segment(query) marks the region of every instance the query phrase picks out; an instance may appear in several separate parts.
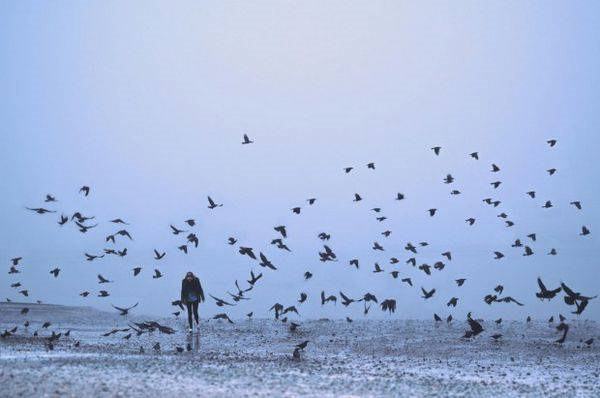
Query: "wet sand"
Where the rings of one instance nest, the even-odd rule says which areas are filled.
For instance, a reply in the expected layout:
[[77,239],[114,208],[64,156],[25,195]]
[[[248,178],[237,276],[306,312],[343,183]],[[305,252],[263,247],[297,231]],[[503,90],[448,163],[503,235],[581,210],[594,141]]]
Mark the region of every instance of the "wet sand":
[[[548,322],[506,322],[499,326],[490,321],[484,321],[485,332],[473,339],[460,338],[468,327],[464,319],[455,321],[451,326],[430,321],[388,320],[356,320],[352,322],[319,320],[303,321],[295,332],[289,332],[289,324],[264,319],[235,321],[233,325],[222,321],[202,320],[200,333],[191,335],[185,332],[185,319],[161,319],[139,316],[123,317],[89,308],[27,304],[31,311],[26,315],[20,315],[21,304],[2,303],[0,307],[0,332],[18,325],[17,334],[0,339],[0,396],[92,396],[96,397],[181,396],[192,394],[203,396],[472,396],[480,397],[517,396],[569,396],[600,397],[600,327],[596,322],[569,320],[571,328],[566,342],[560,346],[554,342],[560,335]],[[127,322],[156,320],[177,330],[175,334],[148,333],[125,340],[126,331],[107,337],[100,336],[112,329],[127,327]],[[52,351],[47,348],[46,339],[53,331],[64,332],[71,329],[70,338],[60,338]],[[292,358],[293,346],[305,340],[310,340],[299,361]],[[53,322],[49,328],[41,330],[37,338],[32,335],[46,321]],[[192,350],[176,353],[176,347],[186,348],[188,343]],[[490,337],[496,332],[504,336],[497,342]],[[596,340],[590,347],[582,342],[591,337]],[[26,330],[22,325],[26,318],[32,323]],[[158,342],[162,349],[158,352],[151,347]]]

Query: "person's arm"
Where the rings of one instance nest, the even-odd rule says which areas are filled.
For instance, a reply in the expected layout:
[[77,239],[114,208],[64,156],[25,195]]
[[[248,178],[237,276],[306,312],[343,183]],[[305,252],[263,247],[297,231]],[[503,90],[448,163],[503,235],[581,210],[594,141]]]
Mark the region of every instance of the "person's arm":
[[200,302],[204,302],[205,300],[204,293],[201,285],[199,279],[198,280],[198,290]]

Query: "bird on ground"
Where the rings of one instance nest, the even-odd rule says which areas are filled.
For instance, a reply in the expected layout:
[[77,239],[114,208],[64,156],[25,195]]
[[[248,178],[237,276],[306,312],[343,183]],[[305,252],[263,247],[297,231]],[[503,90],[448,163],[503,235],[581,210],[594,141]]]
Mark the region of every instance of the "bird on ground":
[[558,331],[562,331],[563,333],[561,337],[555,341],[555,342],[559,344],[563,344],[566,339],[569,329],[569,325],[564,323],[565,322],[561,322],[556,328]]

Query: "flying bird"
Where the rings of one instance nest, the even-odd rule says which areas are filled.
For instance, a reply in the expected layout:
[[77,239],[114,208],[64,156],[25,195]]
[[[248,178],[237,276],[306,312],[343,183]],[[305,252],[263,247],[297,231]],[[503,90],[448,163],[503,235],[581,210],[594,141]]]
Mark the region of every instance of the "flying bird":
[[223,206],[222,204],[218,204],[214,202],[210,196],[207,196],[207,199],[209,204],[208,208],[210,209],[214,209],[214,208]]
[[250,144],[254,142],[255,141],[250,140],[248,136],[246,135],[248,134],[244,134],[243,137],[242,145],[243,144]]

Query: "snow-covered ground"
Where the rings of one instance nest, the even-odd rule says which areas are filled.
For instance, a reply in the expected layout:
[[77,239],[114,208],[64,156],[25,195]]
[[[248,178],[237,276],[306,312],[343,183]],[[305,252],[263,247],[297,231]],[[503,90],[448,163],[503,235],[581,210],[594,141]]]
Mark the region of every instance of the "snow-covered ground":
[[[0,303],[0,332],[18,326],[16,334],[0,339],[0,397],[33,396],[200,396],[466,396],[487,397],[510,396],[600,396],[600,329],[597,323],[574,320],[567,320],[571,327],[564,345],[554,343],[560,333],[545,321],[525,322],[506,322],[499,326],[491,321],[484,321],[485,332],[473,339],[460,338],[468,327],[464,319],[456,321],[450,326],[429,321],[374,320],[336,321],[319,320],[303,321],[296,331],[289,331],[289,324],[268,320],[242,320],[231,323],[203,319],[200,333],[194,336],[184,333],[184,319],[160,320],[137,316],[125,317],[88,308],[28,304],[30,313],[20,315],[21,304]],[[134,333],[128,341],[122,338],[132,331],[117,333],[108,337],[101,336],[114,328],[126,328],[129,322],[156,320],[175,329],[176,334],[146,333],[139,337]],[[61,337],[50,352],[46,346],[46,339],[53,331],[63,333],[71,329],[69,338]],[[306,340],[310,341],[298,361],[292,358],[293,346]],[[46,321],[52,322],[51,326],[40,331],[37,338],[32,335]],[[503,335],[497,342],[490,337],[496,332]],[[594,343],[588,346],[584,341],[595,337]],[[152,347],[157,341],[162,349],[155,351]],[[22,326],[26,319],[32,323],[27,329]],[[184,353],[177,353],[176,347],[184,348]]]

